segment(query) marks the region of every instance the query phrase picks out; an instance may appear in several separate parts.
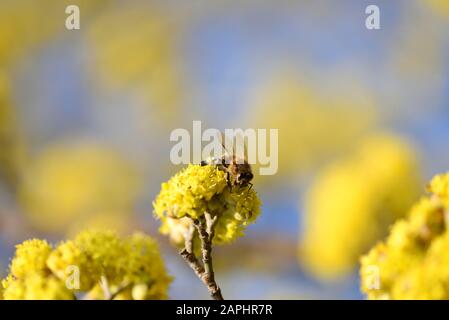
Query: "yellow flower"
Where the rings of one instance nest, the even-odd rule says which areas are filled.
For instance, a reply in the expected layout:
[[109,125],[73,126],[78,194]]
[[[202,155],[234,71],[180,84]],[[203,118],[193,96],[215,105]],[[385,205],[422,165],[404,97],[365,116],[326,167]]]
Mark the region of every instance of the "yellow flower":
[[172,278],[167,274],[164,263],[159,252],[158,246],[155,240],[140,233],[136,233],[124,241],[124,246],[127,253],[124,268],[124,281],[133,283],[132,290],[132,297],[137,300],[150,299],[167,299],[168,288]]
[[223,202],[226,203],[224,212],[221,215],[215,228],[215,236],[212,243],[219,244],[223,244],[231,242],[238,237],[243,236],[243,231],[249,224],[254,222],[259,215],[261,203],[256,193],[253,189],[249,190],[246,188],[242,188],[242,190],[230,192],[226,189],[222,194]]
[[10,276],[5,280],[3,282],[4,288],[4,299],[7,300],[73,300],[75,297],[73,293],[68,289],[62,281],[53,276],[44,277],[37,274],[29,274],[25,278],[15,279]]
[[[395,299],[449,299],[449,271],[447,267],[449,263],[449,234],[447,230],[447,220],[449,209],[449,205],[440,195],[446,196],[445,191],[445,180],[448,174],[436,176],[429,185],[429,190],[435,193],[423,198],[412,208],[408,217],[395,223],[392,228],[389,235],[385,241],[376,245],[370,252],[361,258],[361,266],[360,270],[362,289],[369,299],[378,299],[382,298]],[[379,286],[375,288],[369,285],[372,275],[367,271],[374,268],[378,269],[378,282]]]
[[70,275],[68,272],[70,266],[75,266],[79,271],[79,280],[80,286],[79,290],[84,291],[90,290],[100,279],[100,269],[88,255],[80,249],[74,241],[70,240],[58,245],[48,258],[47,263],[48,268],[60,279],[66,281]]
[[10,270],[12,275],[17,278],[21,278],[25,277],[28,273],[45,273],[46,267],[46,261],[52,250],[51,246],[44,240],[33,239],[22,242],[23,243],[16,246],[16,252],[10,266]]
[[51,274],[47,267],[47,261],[52,249],[50,245],[45,240],[32,239],[24,242],[16,246],[16,252],[10,266],[10,274],[1,282],[4,289],[3,295],[5,299],[73,299],[74,297],[72,292],[66,288],[65,284]]
[[315,276],[324,279],[332,279],[349,273],[356,265],[361,254],[387,233],[388,226],[398,218],[402,217],[418,196],[420,183],[419,170],[415,155],[410,147],[400,139],[390,135],[376,135],[363,141],[354,152],[324,169],[310,188],[306,198],[304,217],[304,233],[300,241],[299,258],[302,265]]
[[441,198],[449,200],[449,173],[445,173],[447,174],[443,174],[435,176],[431,181],[428,186],[428,191],[435,194]]
[[213,243],[222,244],[230,242],[243,235],[243,230],[259,216],[261,203],[254,189],[247,187],[238,188],[234,187],[231,192],[227,186],[227,180],[224,172],[213,165],[202,166],[198,165],[190,165],[178,173],[167,182],[162,184],[161,190],[153,204],[155,213],[161,220],[160,232],[168,235],[173,242],[179,246],[183,246],[185,236],[190,228],[193,219],[197,219],[203,216],[206,211],[217,218]]
[[157,197],[153,204],[156,215],[160,217],[166,216],[176,218],[181,218],[187,215],[192,218],[196,219],[201,216],[210,209],[211,199],[216,195],[221,193],[227,184],[225,173],[214,166],[210,165],[203,166],[199,165],[190,165],[178,173],[167,182],[163,183],[161,191]]
[[[166,299],[169,285],[172,279],[167,273],[156,242],[152,237],[137,233],[127,238],[119,238],[115,233],[108,231],[84,231],[73,239],[61,243],[53,250],[47,242],[40,240],[29,240],[18,246],[16,254],[11,264],[9,275],[2,282],[5,299],[75,299],[74,291],[85,293],[86,297],[93,299],[104,299],[105,295],[100,284],[107,286],[109,293],[114,295],[114,299]],[[71,288],[79,282],[79,288]]]
[[98,282],[101,276],[105,276],[107,278],[108,282],[112,284],[120,282],[122,280],[123,264],[123,260],[126,259],[126,253],[123,246],[122,241],[116,234],[115,232],[109,231],[94,231],[88,230],[77,235],[74,240],[75,245],[92,265],[90,269],[94,272],[91,276],[96,278]]

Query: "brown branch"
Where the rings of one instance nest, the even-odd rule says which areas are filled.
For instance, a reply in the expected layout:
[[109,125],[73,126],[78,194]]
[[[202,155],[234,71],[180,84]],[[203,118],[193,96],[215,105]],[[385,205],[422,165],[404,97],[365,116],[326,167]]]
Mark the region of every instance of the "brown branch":
[[132,283],[129,282],[121,284],[111,295],[110,294],[109,300],[113,300],[114,299],[120,294],[132,286]]
[[194,242],[195,234],[196,230],[194,224],[193,226],[193,223],[189,225],[189,229],[186,231],[185,238],[185,249],[188,251],[186,252],[193,253],[194,251]]
[[[118,296],[121,293],[127,289],[132,285],[132,283],[126,282],[127,283],[123,283],[113,292],[112,293],[107,279],[103,274],[100,279],[99,283],[104,295],[104,300],[112,300]],[[88,299],[88,294],[83,298],[84,301],[87,297]]]
[[194,253],[194,247],[195,225],[191,224],[185,235],[185,247],[180,253],[181,256],[195,273],[200,279],[201,279],[204,272],[204,268],[203,267],[198,260]]
[[[214,235],[214,229],[218,216],[212,217],[207,211],[204,216],[199,219],[192,219],[192,223],[185,234],[185,248],[180,253],[181,256],[195,273],[198,277],[207,287],[212,298],[216,300],[223,300],[221,291],[215,280],[212,261],[212,242]],[[201,247],[202,265],[194,253],[194,240],[197,231],[201,242]]]
[[206,212],[204,217],[202,217],[193,221],[196,228],[198,232],[201,243],[201,249],[204,272],[202,275],[201,279],[205,284],[208,288],[210,294],[213,299],[218,300],[223,300],[223,295],[222,297],[221,291],[215,280],[212,258],[212,242],[214,234],[214,227],[217,221],[217,217],[212,218],[209,213]]

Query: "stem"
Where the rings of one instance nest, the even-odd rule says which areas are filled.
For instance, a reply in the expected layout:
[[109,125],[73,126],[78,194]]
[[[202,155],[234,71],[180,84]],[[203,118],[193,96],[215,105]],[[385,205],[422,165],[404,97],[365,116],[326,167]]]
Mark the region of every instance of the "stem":
[[212,242],[214,234],[214,227],[217,220],[217,217],[212,218],[209,213],[205,212],[205,217],[201,217],[200,219],[194,220],[194,224],[197,229],[201,242],[201,246],[202,258],[204,269],[201,279],[206,285],[212,298],[215,300],[223,300],[223,295],[222,297],[221,291],[215,280],[212,258]]
[[114,292],[111,292],[107,278],[103,275],[100,279],[100,286],[103,290],[104,300],[112,300],[118,296],[116,295],[118,295],[127,289],[131,286],[131,283],[124,283],[117,288]]
[[111,300],[112,294],[111,294],[107,278],[103,275],[102,275],[100,279],[100,287],[102,288],[104,297],[104,300]]
[[204,268],[203,267],[198,260],[193,251],[194,249],[194,242],[195,230],[196,232],[194,225],[192,224],[187,232],[186,231],[185,238],[185,247],[180,253],[181,256],[186,262],[194,271],[197,276],[201,279],[204,272]]
[[120,294],[132,286],[132,283],[124,283],[118,287],[113,293],[111,293],[109,300],[113,300],[114,299]]
[[[181,256],[195,273],[198,277],[207,287],[212,298],[216,300],[224,300],[220,289],[215,280],[212,261],[212,242],[214,235],[214,227],[217,221],[217,215],[213,219],[210,214],[206,212],[204,216],[199,219],[192,220],[192,223],[187,231],[185,235],[185,248],[180,253]],[[201,247],[202,265],[194,253],[194,240],[197,231],[201,242]]]

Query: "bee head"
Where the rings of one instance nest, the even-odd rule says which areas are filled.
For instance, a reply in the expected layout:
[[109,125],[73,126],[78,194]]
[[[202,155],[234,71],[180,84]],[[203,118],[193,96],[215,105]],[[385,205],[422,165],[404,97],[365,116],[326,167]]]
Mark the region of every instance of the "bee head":
[[248,172],[243,172],[239,174],[238,173],[237,180],[240,183],[250,182],[253,178],[253,176],[252,172]]

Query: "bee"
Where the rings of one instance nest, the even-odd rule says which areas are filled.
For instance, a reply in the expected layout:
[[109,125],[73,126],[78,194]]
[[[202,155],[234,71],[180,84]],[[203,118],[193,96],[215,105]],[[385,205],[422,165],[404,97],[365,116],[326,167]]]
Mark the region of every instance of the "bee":
[[[246,149],[246,145],[244,145],[244,158],[242,159],[238,157],[235,151],[235,142],[233,145],[233,151],[231,155],[225,147],[224,140],[224,134],[220,134],[219,138],[222,148],[223,146],[224,153],[221,158],[210,158],[206,160],[201,161],[201,165],[216,165],[218,168],[226,173],[226,177],[230,190],[235,187],[239,187],[240,188],[249,186],[249,190],[251,189],[253,184],[251,182],[254,176],[252,172],[251,166],[248,162],[246,158],[247,153]],[[241,141],[243,140],[235,139]]]

